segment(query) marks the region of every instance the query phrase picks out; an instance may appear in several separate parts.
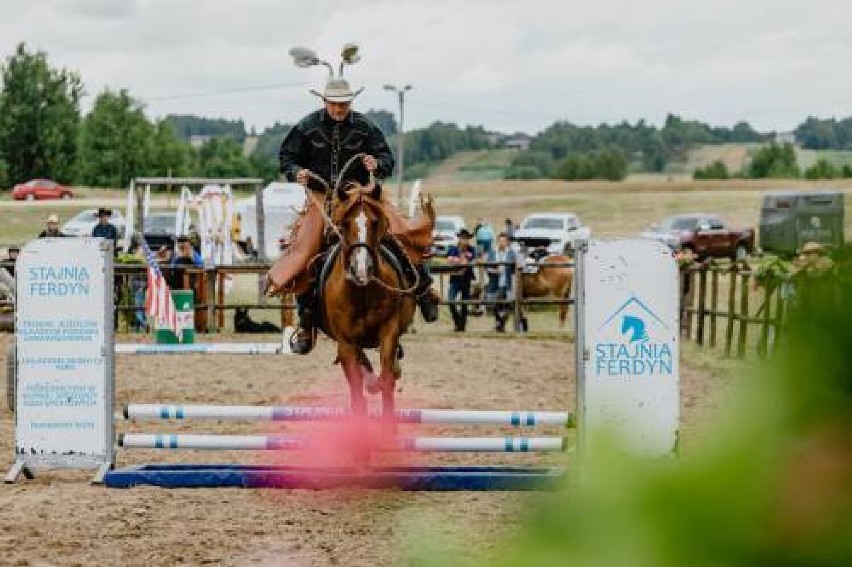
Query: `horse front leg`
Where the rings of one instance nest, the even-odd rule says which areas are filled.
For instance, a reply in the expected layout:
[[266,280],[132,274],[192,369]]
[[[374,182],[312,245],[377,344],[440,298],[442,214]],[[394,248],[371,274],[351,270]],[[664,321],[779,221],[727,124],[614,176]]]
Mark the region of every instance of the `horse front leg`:
[[369,439],[367,405],[364,393],[364,380],[360,363],[359,348],[352,344],[338,342],[338,358],[348,383],[350,391],[350,405],[352,414],[353,426],[350,432],[354,437],[350,445],[353,451],[356,467],[365,468],[369,463]]
[[382,431],[385,442],[394,442],[397,434],[397,421],[395,411],[395,385],[401,374],[401,368],[398,356],[400,340],[398,314],[384,326],[380,334],[380,361],[381,367],[379,381],[382,397]]

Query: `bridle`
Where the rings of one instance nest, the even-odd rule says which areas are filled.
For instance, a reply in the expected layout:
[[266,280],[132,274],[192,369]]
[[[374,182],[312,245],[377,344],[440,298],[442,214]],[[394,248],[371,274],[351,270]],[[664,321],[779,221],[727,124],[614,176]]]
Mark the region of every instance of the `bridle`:
[[[338,233],[340,240],[341,250],[340,255],[345,267],[345,276],[347,280],[360,287],[364,287],[376,278],[375,275],[369,275],[365,281],[358,278],[352,267],[352,258],[355,253],[360,250],[364,250],[369,257],[373,267],[377,269],[379,265],[379,259],[375,247],[371,245],[365,240],[359,240],[353,243],[342,233],[338,229]],[[367,207],[364,193],[359,191],[354,200],[347,204],[345,209],[340,215],[341,219],[350,217],[357,212],[359,217],[362,215],[366,216],[364,212]],[[364,237],[366,237],[366,223],[364,229]]]
[[[336,235],[342,248],[342,258],[344,265],[348,266],[351,256],[357,249],[362,248],[366,250],[375,268],[379,267],[379,255],[374,247],[365,242],[349,243],[345,237],[331,217],[331,205],[335,195],[351,194],[351,190],[345,191],[342,186],[344,175],[355,162],[365,157],[366,153],[359,153],[352,156],[341,169],[333,188],[322,178],[311,171],[307,171],[309,177],[323,186],[325,195],[324,203],[320,203],[315,195],[309,188],[306,192],[308,197],[320,211],[324,219],[327,229]],[[387,284],[375,275],[370,275],[367,282],[358,282],[348,267],[345,268],[346,279],[360,286],[375,283],[387,291],[403,295],[413,295],[420,284],[418,271],[412,266],[412,271],[415,275],[413,284],[407,288],[401,288]],[[349,210],[356,205],[365,206],[364,201],[365,194],[371,193],[376,181],[374,173],[369,171],[369,191],[358,189],[357,200],[349,203],[341,218],[347,215]],[[400,250],[405,250],[393,234],[388,232],[387,237],[394,239]],[[407,256],[403,254],[405,262],[411,263]]]

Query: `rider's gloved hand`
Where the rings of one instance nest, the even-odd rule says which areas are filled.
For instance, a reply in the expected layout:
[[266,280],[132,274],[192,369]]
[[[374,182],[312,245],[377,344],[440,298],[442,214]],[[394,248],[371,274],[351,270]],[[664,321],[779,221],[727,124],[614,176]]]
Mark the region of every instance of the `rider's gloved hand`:
[[299,169],[296,175],[296,182],[302,186],[307,187],[308,182],[310,178],[312,172],[307,169],[303,168]]
[[362,157],[362,162],[364,166],[368,172],[375,172],[377,168],[377,161],[375,157],[371,155],[366,155]]

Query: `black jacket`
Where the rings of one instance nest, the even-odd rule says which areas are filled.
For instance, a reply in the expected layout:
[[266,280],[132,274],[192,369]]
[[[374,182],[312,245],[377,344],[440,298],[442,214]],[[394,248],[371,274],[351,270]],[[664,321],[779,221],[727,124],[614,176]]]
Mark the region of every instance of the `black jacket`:
[[[394,166],[394,159],[382,132],[375,124],[361,113],[351,111],[345,120],[337,122],[330,118],[323,108],[308,115],[292,128],[282,143],[279,153],[280,169],[289,181],[294,182],[298,171],[303,168],[313,171],[333,186],[340,171],[351,157],[359,153],[363,153],[374,156],[377,161],[376,177],[381,180],[391,176]],[[366,171],[359,162],[350,167],[345,176],[366,185],[368,180]]]

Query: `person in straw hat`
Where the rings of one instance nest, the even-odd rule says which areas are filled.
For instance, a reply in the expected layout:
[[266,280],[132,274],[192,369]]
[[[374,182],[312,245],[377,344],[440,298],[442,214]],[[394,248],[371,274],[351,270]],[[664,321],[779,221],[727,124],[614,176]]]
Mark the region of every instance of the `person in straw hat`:
[[[363,167],[351,167],[345,172],[347,179],[354,179],[363,185],[369,183],[369,173],[373,174],[379,183],[392,175],[395,163],[393,155],[381,130],[366,116],[352,109],[353,100],[363,91],[363,87],[353,91],[343,74],[344,65],[354,63],[359,59],[356,45],[344,46],[339,74],[335,75],[333,66],[319,59],[313,51],[305,48],[295,48],[290,51],[298,67],[324,65],[331,70],[323,91],[310,90],[322,101],[322,108],[308,114],[293,127],[283,141],[279,151],[280,171],[287,180],[301,184],[310,190],[321,191],[311,180],[315,175],[323,180],[333,188],[346,164],[356,155],[364,154],[360,161]],[[313,349],[317,292],[308,264],[323,250],[325,222],[321,205],[325,200],[323,195],[316,199],[308,199],[306,207],[296,225],[287,250],[273,265],[267,275],[269,294],[293,293],[297,295],[298,311],[300,323],[292,342],[293,351],[305,355]],[[422,218],[411,220],[404,219],[383,193],[384,210],[390,222],[390,231],[405,249],[394,251],[400,255],[406,255],[412,262],[402,261],[403,266],[415,266],[420,287],[415,292],[424,319],[429,323],[437,319],[438,296],[431,290],[432,279],[421,264],[431,244],[432,220]],[[392,240],[387,245],[396,247]]]
[[52,214],[47,217],[46,222],[46,227],[38,236],[39,238],[56,237],[65,237],[66,235],[59,230],[59,225],[60,219],[56,214]]
[[823,274],[831,270],[834,265],[833,261],[827,256],[825,247],[820,243],[809,241],[804,244],[798,252],[798,256],[792,261],[790,268],[790,275],[795,277],[803,275],[808,276],[815,276]]

